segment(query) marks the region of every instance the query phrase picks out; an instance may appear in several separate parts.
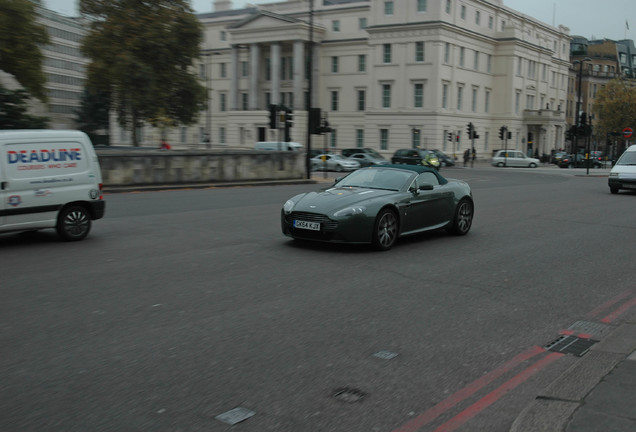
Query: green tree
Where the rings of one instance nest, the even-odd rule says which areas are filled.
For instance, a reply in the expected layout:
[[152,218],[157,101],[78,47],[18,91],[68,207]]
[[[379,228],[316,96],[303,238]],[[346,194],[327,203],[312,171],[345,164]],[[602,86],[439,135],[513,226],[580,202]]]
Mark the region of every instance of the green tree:
[[636,129],[636,81],[624,79],[615,79],[610,81],[598,92],[594,108],[598,115],[598,119],[595,125],[596,131],[598,136],[605,136],[611,132],[621,132],[624,128],[629,127]]
[[204,104],[207,96],[204,88],[190,69],[194,58],[198,57],[202,34],[202,28],[187,0],[157,0],[152,2],[133,0],[80,0],[80,12],[92,19],[89,34],[83,39],[83,51],[92,61],[87,70],[87,84],[90,91],[104,91],[110,94],[111,106],[117,114],[119,125],[132,130],[134,146],[139,144],[135,129],[146,121],[154,126],[165,125],[165,117],[174,124],[190,124],[196,121],[200,106]]
[[43,56],[40,46],[49,42],[48,35],[44,26],[36,22],[36,12],[35,7],[40,4],[40,0],[0,0],[0,69],[14,76],[17,81],[32,95],[44,102],[48,101],[45,87],[46,79],[42,69]]
[[46,117],[39,117],[28,114],[28,103],[29,95],[24,89],[12,90],[8,90],[0,86],[0,129],[43,129],[47,127],[49,119]]
[[76,121],[79,130],[89,134],[94,143],[104,140],[107,136],[101,131],[108,131],[109,127],[110,94],[104,91],[92,92],[85,88],[83,92],[80,107],[76,112]]

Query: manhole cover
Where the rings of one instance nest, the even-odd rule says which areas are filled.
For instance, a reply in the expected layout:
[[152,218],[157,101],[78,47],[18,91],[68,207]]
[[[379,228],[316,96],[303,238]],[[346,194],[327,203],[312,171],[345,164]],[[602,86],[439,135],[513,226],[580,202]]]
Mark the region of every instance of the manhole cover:
[[215,418],[220,421],[230,425],[234,425],[245,420],[250,417],[256,414],[255,412],[243,407],[238,407],[231,410],[216,416]]
[[585,339],[570,335],[565,336],[562,336],[546,346],[546,350],[568,354],[573,354],[580,357],[584,355],[589,349],[593,345],[599,341],[589,339]]
[[388,360],[392,359],[398,356],[398,354],[397,353],[386,350],[382,350],[373,354],[373,356],[381,359]]
[[361,401],[367,394],[360,390],[352,388],[346,387],[337,389],[333,392],[333,396],[336,400],[347,403],[353,403]]

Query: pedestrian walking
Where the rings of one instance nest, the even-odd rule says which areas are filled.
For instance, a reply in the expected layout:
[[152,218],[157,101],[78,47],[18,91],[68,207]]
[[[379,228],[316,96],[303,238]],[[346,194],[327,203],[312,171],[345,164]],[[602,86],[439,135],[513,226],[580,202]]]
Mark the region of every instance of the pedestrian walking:
[[470,158],[470,150],[468,149],[466,149],[463,155],[463,162],[464,162],[463,166],[466,167],[467,167],[468,162]]

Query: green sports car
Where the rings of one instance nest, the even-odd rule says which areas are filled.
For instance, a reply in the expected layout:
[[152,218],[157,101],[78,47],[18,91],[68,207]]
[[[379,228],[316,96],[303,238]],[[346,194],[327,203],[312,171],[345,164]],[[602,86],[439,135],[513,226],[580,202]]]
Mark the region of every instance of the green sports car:
[[474,211],[474,204],[470,187],[463,181],[443,178],[436,169],[415,165],[385,165],[359,169],[338,180],[328,189],[296,195],[285,203],[281,212],[282,233],[295,239],[349,243],[368,243],[378,250],[389,250],[398,238],[444,227],[448,232],[458,235],[465,235],[471,228]]

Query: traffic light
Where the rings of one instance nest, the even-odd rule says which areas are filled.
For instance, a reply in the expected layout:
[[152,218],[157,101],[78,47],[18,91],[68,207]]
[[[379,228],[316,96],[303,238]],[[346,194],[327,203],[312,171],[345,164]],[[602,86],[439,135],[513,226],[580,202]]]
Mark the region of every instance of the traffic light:
[[276,105],[270,104],[269,107],[269,128],[272,129],[277,129],[277,123],[276,119],[277,113],[277,109]]
[[452,143],[453,139],[453,134],[452,132],[448,132],[448,141],[451,141]]
[[504,140],[504,136],[506,129],[505,125],[499,128],[499,137],[502,141]]
[[291,136],[290,129],[293,125],[293,113],[291,109],[287,108],[286,108],[284,112],[285,116],[284,117],[284,141],[286,142],[290,142],[291,140]]
[[472,122],[467,125],[467,133],[468,139],[471,139],[473,136],[474,131],[474,127],[472,123]]
[[321,108],[310,108],[309,113],[309,128],[311,134],[320,134],[321,120]]
[[584,128],[587,124],[587,116],[585,112],[582,112],[580,116],[580,126]]

